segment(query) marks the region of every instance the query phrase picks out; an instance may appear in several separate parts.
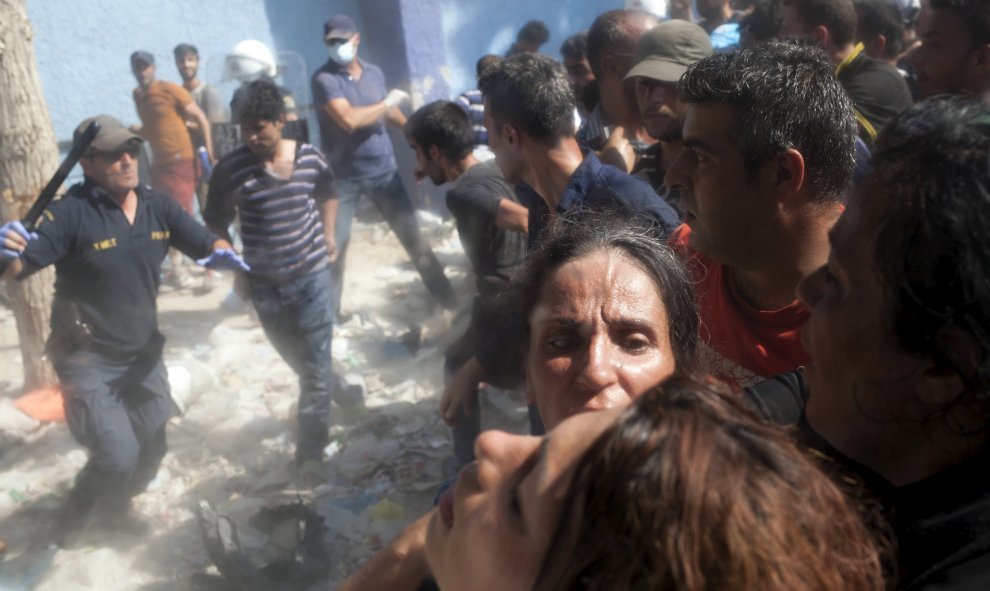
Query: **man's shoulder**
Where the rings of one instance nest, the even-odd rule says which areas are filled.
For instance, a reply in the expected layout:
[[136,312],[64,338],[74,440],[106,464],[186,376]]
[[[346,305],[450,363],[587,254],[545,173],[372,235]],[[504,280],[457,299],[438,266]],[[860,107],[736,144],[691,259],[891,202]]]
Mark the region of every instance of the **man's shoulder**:
[[513,189],[504,179],[501,169],[492,161],[478,163],[460,175],[451,185],[448,194],[448,198],[460,199],[471,198],[475,199],[489,197],[496,200],[504,197],[513,198]]
[[237,172],[257,163],[257,160],[251,151],[246,146],[242,144],[221,158],[215,167],[213,173],[214,177],[218,175],[229,177]]
[[612,198],[630,209],[648,212],[671,228],[675,227],[679,222],[678,215],[664,199],[643,179],[625,172],[613,166],[606,164],[599,164],[600,167],[595,175],[596,181]]
[[904,76],[894,67],[882,61],[874,59],[864,54],[860,54],[849,66],[840,78],[849,93],[896,95],[904,95],[910,98],[910,91]]

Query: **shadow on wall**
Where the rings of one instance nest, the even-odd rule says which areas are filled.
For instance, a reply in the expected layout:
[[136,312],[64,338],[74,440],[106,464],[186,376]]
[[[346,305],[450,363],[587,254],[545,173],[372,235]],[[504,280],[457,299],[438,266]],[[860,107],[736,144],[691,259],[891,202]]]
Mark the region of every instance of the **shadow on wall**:
[[544,53],[559,60],[559,47],[567,37],[590,26],[594,19],[602,12],[625,7],[624,0],[559,0],[555,2],[533,2],[529,0],[502,0],[495,4],[488,2],[456,0],[442,0],[444,25],[450,74],[449,81],[452,92],[455,96],[468,89],[475,88],[475,64],[478,58],[486,54],[504,55],[514,40],[519,28],[529,20],[536,19],[544,21],[551,33],[550,39],[540,50]]

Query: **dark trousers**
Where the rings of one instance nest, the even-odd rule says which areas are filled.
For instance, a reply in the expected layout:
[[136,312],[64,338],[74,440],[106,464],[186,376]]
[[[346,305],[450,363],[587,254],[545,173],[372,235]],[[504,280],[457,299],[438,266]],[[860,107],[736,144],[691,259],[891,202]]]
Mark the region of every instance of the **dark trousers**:
[[336,398],[339,404],[348,405],[360,402],[361,393],[352,393],[356,400],[342,400],[348,391],[340,387],[340,380],[332,369],[331,348],[333,329],[332,299],[333,291],[329,269],[323,267],[291,280],[276,282],[269,282],[251,278],[251,298],[264,330],[272,345],[297,375],[300,389],[298,411],[299,430],[295,460],[300,462],[312,459],[321,459],[323,450],[328,443],[328,430],[331,419],[331,399]]
[[371,199],[401,243],[431,294],[444,306],[453,306],[456,298],[441,265],[428,243],[422,236],[414,208],[397,172],[393,171],[377,176],[359,180],[337,179],[339,203],[335,226],[335,236],[338,256],[332,268],[332,276],[334,284],[334,311],[339,314],[343,283],[343,277],[352,221],[360,198],[366,195]]
[[149,359],[139,358],[113,359],[88,351],[80,351],[58,358],[54,365],[62,385],[67,423],[75,439],[90,450],[88,462],[77,476],[71,496],[82,507],[91,507],[98,502],[111,511],[126,509],[132,497],[143,492],[156,475],[167,448],[165,431],[167,421],[175,414],[176,408],[170,394],[166,369],[158,352]]

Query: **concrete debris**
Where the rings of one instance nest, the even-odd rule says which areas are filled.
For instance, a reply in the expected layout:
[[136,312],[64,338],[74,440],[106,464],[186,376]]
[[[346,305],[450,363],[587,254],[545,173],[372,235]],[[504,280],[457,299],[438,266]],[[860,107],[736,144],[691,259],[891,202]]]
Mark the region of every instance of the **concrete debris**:
[[[179,291],[163,295],[159,301],[172,392],[183,413],[169,426],[169,453],[149,490],[135,499],[135,508],[154,522],[154,532],[142,540],[105,532],[78,550],[60,551],[48,563],[28,551],[41,528],[52,524],[64,495],[87,458],[63,424],[40,424],[13,410],[14,387],[0,391],[0,533],[8,546],[2,564],[20,557],[41,567],[36,586],[40,591],[163,589],[187,589],[221,575],[205,550],[196,522],[201,500],[238,530],[241,550],[264,563],[269,557],[260,550],[291,545],[295,530],[288,526],[261,532],[251,520],[263,511],[302,501],[324,520],[330,585],[341,582],[408,521],[426,512],[443,477],[442,464],[452,453],[450,431],[438,416],[437,406],[443,385],[443,352],[462,332],[467,314],[446,312],[434,304],[386,223],[354,224],[343,311],[349,319],[336,327],[332,350],[335,366],[346,383],[364,388],[368,414],[347,425],[336,411],[324,462],[299,470],[293,463],[298,385],[294,374],[271,347],[251,310],[221,303],[229,299],[230,275],[222,274],[216,288],[205,297]],[[452,223],[428,213],[419,218],[465,307],[474,284]],[[518,394],[496,392],[481,404],[484,425],[521,432],[527,428],[524,402]],[[12,326],[8,311],[0,306],[0,326]]]

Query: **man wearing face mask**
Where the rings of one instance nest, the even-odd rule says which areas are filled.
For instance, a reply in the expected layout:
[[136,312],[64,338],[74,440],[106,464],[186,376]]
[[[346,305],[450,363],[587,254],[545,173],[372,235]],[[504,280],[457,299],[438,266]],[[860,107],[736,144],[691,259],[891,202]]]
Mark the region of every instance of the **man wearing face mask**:
[[359,199],[366,194],[372,200],[401,242],[434,298],[444,307],[454,307],[456,299],[442,266],[421,234],[415,211],[398,174],[392,145],[385,127],[386,122],[402,129],[407,119],[397,105],[409,100],[409,95],[400,89],[386,90],[384,75],[378,67],[356,57],[361,38],[352,19],[345,15],[335,15],[324,23],[324,38],[330,58],[312,77],[312,88],[321,135],[321,146],[338,178],[339,207],[333,232],[336,247],[331,254],[335,312],[339,315],[343,282],[343,274],[351,223]]

